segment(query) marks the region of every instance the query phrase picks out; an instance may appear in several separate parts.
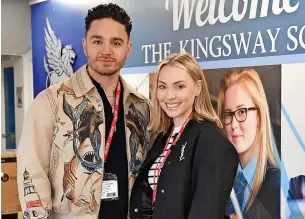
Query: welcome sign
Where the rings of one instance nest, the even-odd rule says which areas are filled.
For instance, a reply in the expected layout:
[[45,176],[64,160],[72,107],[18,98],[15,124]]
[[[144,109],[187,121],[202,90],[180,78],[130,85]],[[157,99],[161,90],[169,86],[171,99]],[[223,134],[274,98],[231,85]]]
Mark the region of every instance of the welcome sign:
[[[204,68],[211,68],[232,66],[231,59],[246,59],[244,64],[251,65],[261,62],[260,57],[268,57],[263,62],[267,64],[287,63],[305,61],[305,57],[301,54],[305,54],[305,2],[301,0],[165,0],[151,1],[147,0],[135,1],[113,0],[129,13],[133,23],[133,28],[130,39],[133,43],[132,52],[123,69],[123,73],[155,72],[157,64],[170,53],[184,51],[191,53]],[[32,6],[32,33],[34,54],[41,54],[41,57],[35,57],[39,66],[34,66],[34,71],[45,72],[43,64],[43,56],[45,52],[45,30],[48,19],[56,35],[63,44],[71,44],[77,56],[74,62],[74,68],[78,68],[86,62],[81,45],[81,40],[84,36],[85,31],[84,20],[88,10],[101,2],[96,0],[80,1],[73,3],[64,3],[68,1],[49,0]],[[287,58],[287,55],[295,55]]]
[[[300,1],[282,0],[284,1],[277,0],[273,1],[265,0],[260,1],[256,0],[236,0],[230,1],[218,0],[201,0],[197,1],[193,0],[166,0],[164,5],[163,12],[172,17],[159,24],[154,35],[157,36],[159,28],[163,32],[162,26],[169,27],[167,21],[172,19],[172,26],[166,31],[169,37],[161,37],[169,40],[162,42],[143,45],[141,47],[144,57],[144,63],[132,62],[130,65],[134,66],[159,62],[165,58],[169,53],[174,52],[186,51],[190,53],[200,61],[206,61],[226,59],[244,58],[299,53],[305,52],[305,19],[300,17],[305,8]],[[152,35],[147,34],[146,38],[152,38],[149,41],[153,42],[157,38]],[[137,49],[137,40],[134,45]],[[286,18],[281,20],[281,16]],[[147,23],[148,27],[152,25]]]

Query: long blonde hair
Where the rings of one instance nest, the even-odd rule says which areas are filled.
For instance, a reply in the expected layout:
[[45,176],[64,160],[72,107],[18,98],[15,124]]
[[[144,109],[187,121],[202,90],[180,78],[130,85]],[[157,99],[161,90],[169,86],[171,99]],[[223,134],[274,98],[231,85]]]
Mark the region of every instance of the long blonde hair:
[[201,82],[201,91],[199,95],[195,98],[193,106],[193,115],[195,120],[207,120],[216,123],[218,127],[222,128],[221,122],[213,108],[211,102],[207,84],[203,73],[198,63],[193,56],[185,52],[178,54],[172,54],[167,57],[159,66],[157,70],[155,83],[153,92],[152,97],[152,117],[150,122],[148,126],[148,130],[154,132],[167,132],[171,124],[172,119],[165,113],[161,107],[157,98],[157,86],[160,72],[163,67],[167,65],[175,66],[181,68],[187,72],[194,80],[196,82],[200,80]]
[[279,165],[275,157],[277,153],[276,147],[273,147],[273,136],[269,112],[269,109],[264,89],[262,83],[258,74],[254,69],[235,69],[235,70],[228,72],[222,79],[220,83],[220,90],[218,96],[218,115],[220,119],[223,111],[225,93],[228,88],[234,84],[238,83],[242,85],[248,91],[252,98],[252,100],[257,108],[259,120],[259,123],[255,139],[255,141],[258,147],[258,158],[256,166],[256,170],[250,194],[249,198],[247,199],[246,212],[252,204],[254,200],[260,189],[263,182],[266,170],[267,162],[268,162],[275,167],[278,167]]

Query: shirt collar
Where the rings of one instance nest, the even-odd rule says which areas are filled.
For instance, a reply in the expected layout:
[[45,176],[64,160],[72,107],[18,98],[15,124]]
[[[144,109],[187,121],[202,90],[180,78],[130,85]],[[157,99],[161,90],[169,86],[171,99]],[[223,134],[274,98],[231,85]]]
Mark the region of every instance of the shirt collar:
[[257,156],[256,156],[243,168],[242,168],[240,163],[239,162],[238,169],[238,173],[241,172],[243,173],[245,178],[246,178],[248,185],[250,185],[251,186],[253,181],[256,169],[257,160]]
[[[85,95],[87,93],[93,88],[94,88],[94,85],[88,74],[87,69],[87,64],[85,64],[79,69],[71,76],[73,86],[76,97],[80,97]],[[122,85],[124,89],[124,103],[128,95],[132,94],[139,98],[143,100],[147,99],[143,96],[127,83],[121,75],[120,76],[120,80]]]

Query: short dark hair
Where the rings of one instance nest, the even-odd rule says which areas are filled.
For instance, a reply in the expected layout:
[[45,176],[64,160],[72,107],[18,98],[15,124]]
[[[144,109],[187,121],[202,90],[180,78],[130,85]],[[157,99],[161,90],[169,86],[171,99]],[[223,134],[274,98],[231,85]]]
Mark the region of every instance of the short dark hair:
[[125,29],[129,38],[130,37],[130,33],[132,29],[132,21],[131,21],[129,16],[124,9],[117,5],[112,3],[108,3],[110,4],[101,4],[93,8],[88,10],[88,13],[85,19],[85,22],[86,34],[90,28],[91,24],[94,20],[97,20],[105,18],[110,18],[116,21],[125,26]]

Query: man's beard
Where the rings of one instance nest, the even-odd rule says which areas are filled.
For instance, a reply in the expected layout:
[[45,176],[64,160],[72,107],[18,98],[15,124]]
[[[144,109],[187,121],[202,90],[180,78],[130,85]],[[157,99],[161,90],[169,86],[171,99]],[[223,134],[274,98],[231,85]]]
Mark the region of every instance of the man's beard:
[[111,69],[107,69],[107,67],[98,68],[100,67],[96,64],[98,62],[96,61],[92,63],[89,63],[90,67],[96,72],[101,75],[107,76],[111,76],[115,74],[124,66],[126,60],[126,56],[124,59],[119,62],[115,62],[114,64],[115,64]]

